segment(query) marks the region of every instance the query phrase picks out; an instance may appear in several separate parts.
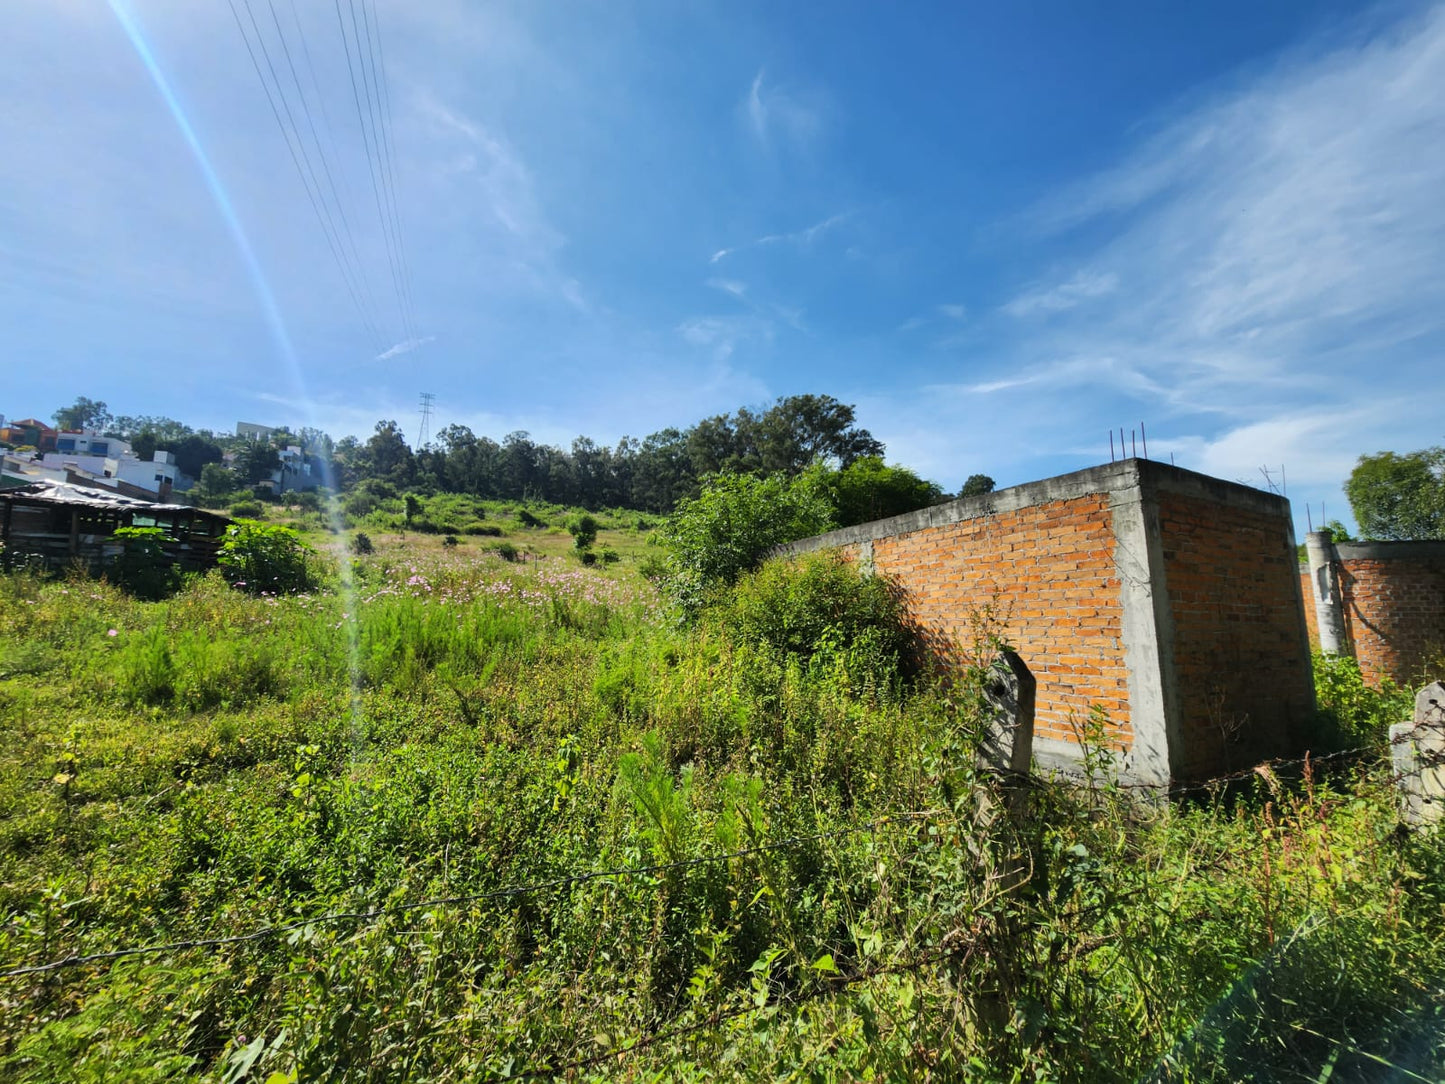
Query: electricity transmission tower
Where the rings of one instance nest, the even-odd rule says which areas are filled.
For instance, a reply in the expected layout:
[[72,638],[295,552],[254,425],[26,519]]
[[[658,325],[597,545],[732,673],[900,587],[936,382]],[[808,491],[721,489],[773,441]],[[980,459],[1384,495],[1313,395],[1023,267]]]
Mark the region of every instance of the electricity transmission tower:
[[429,392],[421,392],[420,397],[420,412],[421,420],[417,448],[418,452],[428,445],[430,433],[430,420],[433,413],[433,406],[436,396]]

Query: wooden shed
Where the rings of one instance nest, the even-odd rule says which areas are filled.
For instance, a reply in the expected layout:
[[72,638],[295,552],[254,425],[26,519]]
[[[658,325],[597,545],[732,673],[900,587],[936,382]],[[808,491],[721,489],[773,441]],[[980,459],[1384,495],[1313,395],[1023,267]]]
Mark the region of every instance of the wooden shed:
[[113,532],[122,527],[159,527],[169,539],[162,545],[169,558],[184,571],[204,571],[214,567],[230,518],[223,514],[182,505],[153,503],[104,490],[51,481],[42,481],[0,491],[0,541],[4,544],[0,558],[8,568],[21,561],[41,563],[48,570],[59,570],[80,562],[94,572],[102,571],[124,548]]

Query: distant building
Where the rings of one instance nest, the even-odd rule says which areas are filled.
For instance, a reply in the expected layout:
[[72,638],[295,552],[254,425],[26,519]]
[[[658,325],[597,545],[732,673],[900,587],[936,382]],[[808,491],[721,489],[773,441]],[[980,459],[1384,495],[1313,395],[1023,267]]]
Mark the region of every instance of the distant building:
[[64,455],[98,457],[102,459],[107,457],[129,455],[132,450],[128,442],[118,438],[108,437],[97,431],[91,430],[63,430],[56,433],[53,452]]
[[258,424],[238,421],[236,425],[236,436],[255,441],[269,442],[280,429],[276,427],[271,427]]
[[16,420],[0,428],[0,440],[18,446],[30,446],[41,452],[56,451],[57,430],[36,419],[30,418]]

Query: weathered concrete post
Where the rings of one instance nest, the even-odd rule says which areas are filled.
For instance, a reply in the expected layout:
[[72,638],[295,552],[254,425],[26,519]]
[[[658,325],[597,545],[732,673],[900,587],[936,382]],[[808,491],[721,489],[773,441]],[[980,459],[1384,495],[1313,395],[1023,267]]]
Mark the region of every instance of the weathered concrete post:
[[1421,825],[1438,823],[1445,818],[1445,684],[1435,682],[1421,690],[1416,697],[1413,722],[1392,725],[1389,732],[1392,766],[1399,790],[1402,819],[1408,824]]
[[978,751],[980,764],[996,771],[1027,774],[1031,766],[1037,681],[1020,656],[1011,650],[1004,649],[989,667],[984,680],[984,695],[990,707],[990,717]]
[[1317,531],[1306,534],[1306,550],[1321,651],[1326,654],[1339,655],[1351,654],[1344,618],[1344,611],[1332,534],[1328,531]]

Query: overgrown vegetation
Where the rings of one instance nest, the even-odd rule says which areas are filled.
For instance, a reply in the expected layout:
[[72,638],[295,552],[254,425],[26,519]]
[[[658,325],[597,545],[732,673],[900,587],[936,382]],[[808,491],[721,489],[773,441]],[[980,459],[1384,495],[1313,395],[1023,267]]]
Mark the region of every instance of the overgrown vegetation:
[[[1397,833],[1387,765],[1368,755],[1327,777],[1307,766],[1256,773],[1240,790],[1201,790],[1172,805],[1048,782],[1009,791],[973,770],[978,703],[968,682],[938,689],[901,665],[903,636],[887,585],[823,556],[736,573],[736,587],[712,589],[691,626],[665,621],[652,589],[552,559],[523,566],[456,553],[399,563],[380,548],[353,561],[357,593],[244,594],[216,575],[149,603],[102,583],[0,577],[0,1015],[0,1077],[19,1080],[493,1080],[526,1074],[600,1080],[849,1079],[1122,1080],[1438,1079],[1445,1068],[1445,850],[1439,836]],[[1352,684],[1344,713],[1365,739],[1389,712]],[[164,943],[170,948],[34,971],[48,962]]]

